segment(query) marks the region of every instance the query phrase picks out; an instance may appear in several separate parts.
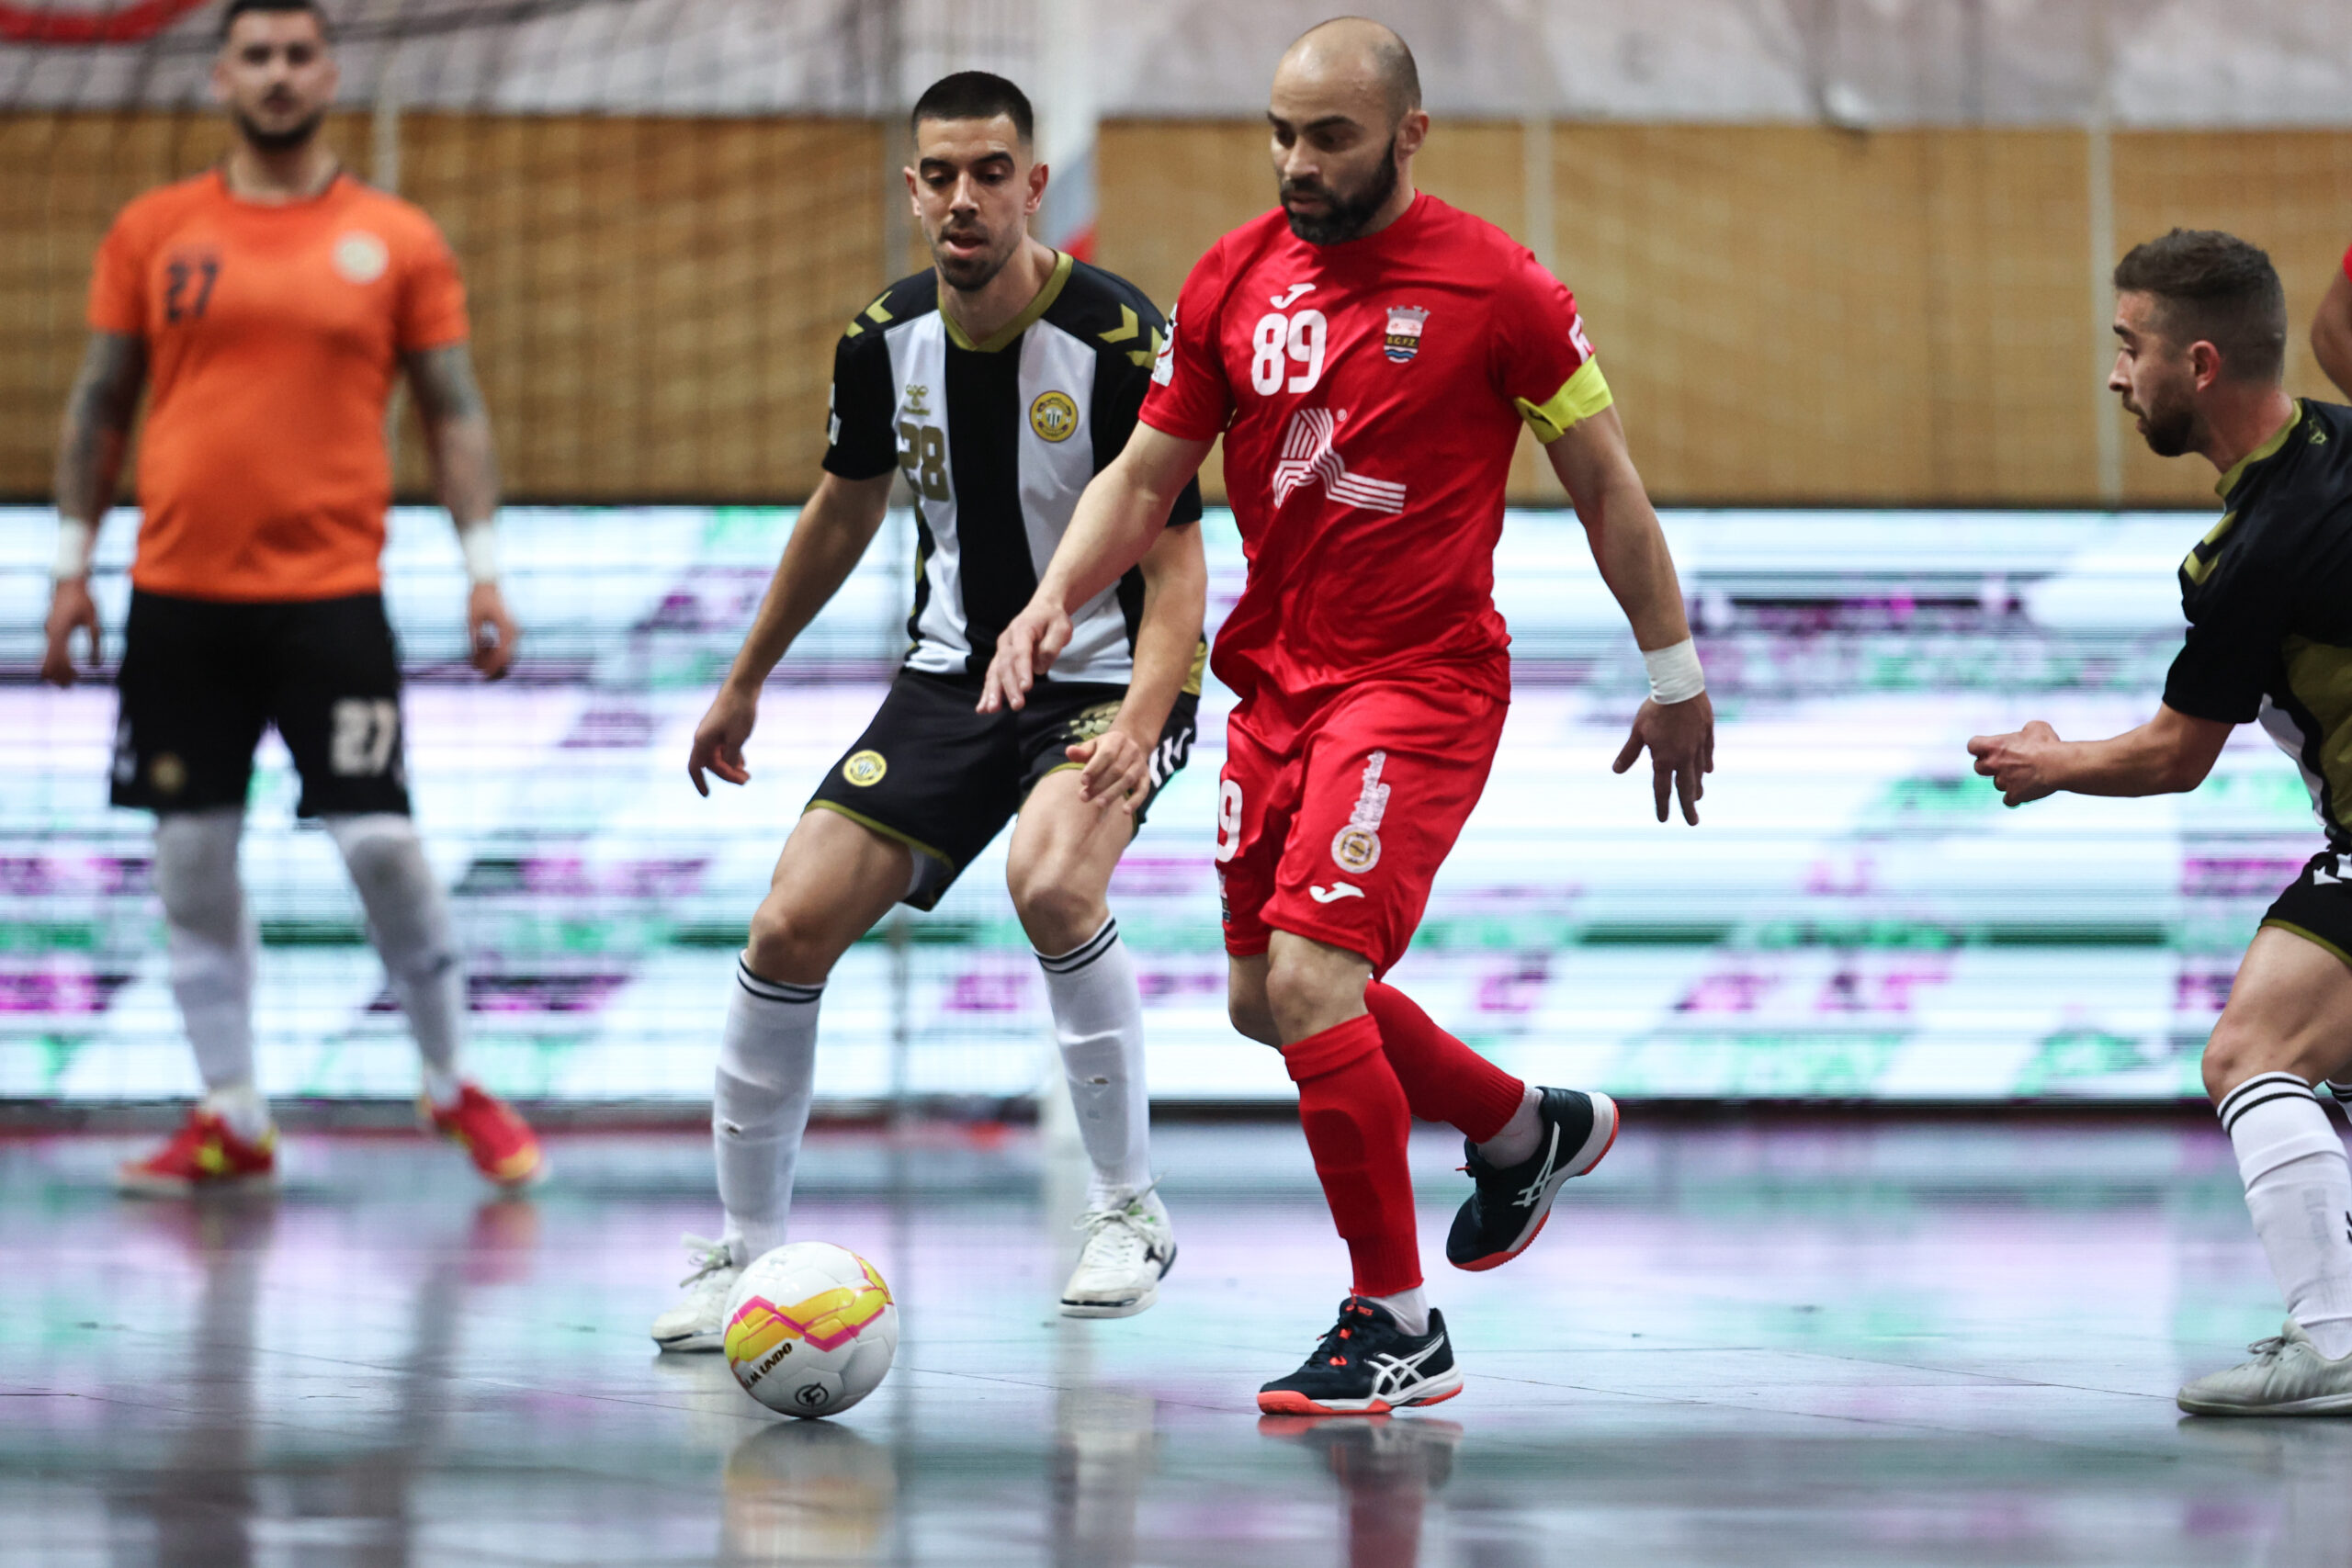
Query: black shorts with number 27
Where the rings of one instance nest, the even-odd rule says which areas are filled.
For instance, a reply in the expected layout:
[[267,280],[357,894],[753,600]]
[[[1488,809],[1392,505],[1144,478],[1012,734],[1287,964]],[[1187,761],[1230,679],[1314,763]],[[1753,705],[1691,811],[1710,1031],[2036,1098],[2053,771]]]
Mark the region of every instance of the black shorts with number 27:
[[165,812],[244,806],[263,729],[274,723],[290,752],[302,782],[298,815],[409,812],[402,750],[398,649],[379,593],[292,603],[220,603],[133,592],[126,627],[111,795],[114,805]]
[[[916,851],[918,877],[905,902],[928,910],[1022,807],[1034,786],[1050,773],[1077,766],[1065,756],[1067,747],[1102,735],[1114,722],[1126,689],[1119,684],[1039,682],[1021,711],[976,712],[980,682],[902,670],[867,728],[826,775],[808,807],[836,811]],[[1198,698],[1180,694],[1151,756],[1144,796],[1136,804],[1136,825],[1162,786],[1188,760],[1194,738]]]

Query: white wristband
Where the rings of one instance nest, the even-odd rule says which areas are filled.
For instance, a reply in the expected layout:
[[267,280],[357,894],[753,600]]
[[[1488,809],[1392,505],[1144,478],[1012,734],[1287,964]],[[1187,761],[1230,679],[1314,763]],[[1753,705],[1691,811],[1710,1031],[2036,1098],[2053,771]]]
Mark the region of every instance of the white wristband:
[[496,583],[498,578],[498,563],[494,522],[485,520],[458,526],[458,534],[469,581],[475,586]]
[[1652,699],[1663,706],[1689,700],[1704,691],[1704,678],[1693,640],[1686,637],[1682,642],[1642,654],[1650,682]]
[[96,535],[95,526],[84,520],[60,514],[56,555],[51,569],[51,580],[61,581],[85,579],[87,575]]

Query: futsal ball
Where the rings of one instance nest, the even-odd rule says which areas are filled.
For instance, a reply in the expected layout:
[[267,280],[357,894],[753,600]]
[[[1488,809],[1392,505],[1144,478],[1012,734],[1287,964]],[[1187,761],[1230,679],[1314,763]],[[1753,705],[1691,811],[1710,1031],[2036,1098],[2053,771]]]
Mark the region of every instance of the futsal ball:
[[725,1355],[737,1382],[752,1397],[774,1411],[801,1418],[829,1416],[854,1405],[877,1388],[892,1363],[898,1337],[897,1313],[887,1284],[872,1264],[845,1248],[827,1243],[801,1242],[776,1247],[754,1260],[739,1278],[726,1303]]

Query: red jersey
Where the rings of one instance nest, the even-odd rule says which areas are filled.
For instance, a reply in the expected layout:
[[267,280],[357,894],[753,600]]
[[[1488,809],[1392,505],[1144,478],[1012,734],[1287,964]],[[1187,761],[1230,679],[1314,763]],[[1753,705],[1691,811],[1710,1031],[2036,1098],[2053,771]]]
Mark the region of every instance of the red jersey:
[[1184,285],[1141,421],[1182,439],[1224,438],[1224,474],[1250,565],[1246,591],[1216,638],[1212,668],[1245,702],[1262,687],[1307,700],[1358,682],[1437,669],[1507,699],[1509,636],[1493,601],[1493,553],[1500,536],[1508,474],[1522,418],[1547,442],[1610,402],[1569,291],[1501,230],[1422,193],[1391,226],[1364,239],[1324,246],[1295,238],[1279,209],[1224,236],[1195,266]]

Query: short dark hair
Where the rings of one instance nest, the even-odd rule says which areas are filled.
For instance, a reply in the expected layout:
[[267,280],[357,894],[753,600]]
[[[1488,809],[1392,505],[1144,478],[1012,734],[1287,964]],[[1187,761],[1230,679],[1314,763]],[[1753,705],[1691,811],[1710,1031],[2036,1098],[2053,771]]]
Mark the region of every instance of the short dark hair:
[[248,13],[308,13],[314,18],[322,38],[332,38],[330,20],[319,0],[231,0],[222,15],[219,30],[219,39],[225,43],[236,20]]
[[2222,353],[2224,375],[2241,382],[2276,382],[2282,378],[2289,319],[2281,281],[2266,252],[2224,231],[2177,229],[2135,247],[2116,266],[2112,280],[2118,292],[2143,292],[2155,297],[2160,329],[2182,346],[2199,341],[2210,342]]
[[952,73],[933,84],[916,101],[910,118],[910,127],[918,128],[924,120],[988,119],[1001,116],[1012,118],[1020,141],[1025,145],[1034,141],[1035,113],[1028,96],[1012,81],[988,72],[967,71]]

